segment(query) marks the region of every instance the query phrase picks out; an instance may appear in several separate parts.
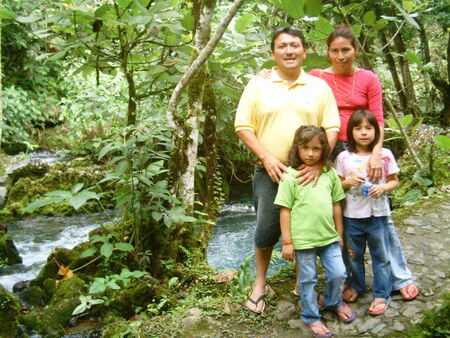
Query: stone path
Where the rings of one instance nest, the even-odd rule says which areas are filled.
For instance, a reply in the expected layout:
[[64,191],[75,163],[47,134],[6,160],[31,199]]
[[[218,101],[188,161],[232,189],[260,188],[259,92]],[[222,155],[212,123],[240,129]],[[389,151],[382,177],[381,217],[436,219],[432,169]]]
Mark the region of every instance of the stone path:
[[[450,291],[449,277],[450,273],[450,198],[447,197],[440,202],[430,202],[426,203],[402,220],[394,218],[398,232],[409,267],[412,272],[420,292],[418,297],[414,301],[405,302],[399,294],[393,296],[391,305],[384,315],[375,317],[368,314],[367,312],[372,296],[368,293],[359,297],[357,301],[351,305],[357,314],[357,318],[352,324],[343,324],[337,319],[336,315],[327,311],[323,315],[324,320],[336,337],[367,336],[383,336],[398,331],[402,331],[423,319],[424,312],[442,304],[442,296]],[[290,329],[284,332],[276,332],[283,337],[309,337],[309,333],[298,318],[299,310],[296,297],[290,294],[276,295],[277,303],[273,313],[278,320],[286,321]],[[372,275],[370,266],[365,274]],[[367,282],[371,286],[371,279]]]

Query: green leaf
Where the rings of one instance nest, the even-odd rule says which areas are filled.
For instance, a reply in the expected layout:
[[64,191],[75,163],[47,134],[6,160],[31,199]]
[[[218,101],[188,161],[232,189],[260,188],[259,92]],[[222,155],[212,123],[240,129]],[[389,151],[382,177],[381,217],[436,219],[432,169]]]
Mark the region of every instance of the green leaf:
[[376,21],[373,28],[375,30],[380,30],[385,28],[387,24],[387,21],[384,19],[380,19]]
[[244,14],[236,20],[234,27],[235,30],[239,33],[245,33],[248,27],[252,25],[256,18],[253,14],[249,13],[245,13],[247,14]]
[[409,14],[401,7],[396,3],[393,4],[398,8],[398,9],[404,18],[406,22],[414,27],[418,30],[420,30],[420,26],[417,23],[411,16],[410,14]]
[[99,196],[94,192],[93,192],[85,190],[79,193],[80,194],[75,195],[68,199],[69,204],[76,210],[77,210],[87,202],[88,200],[93,199],[99,199]]
[[56,198],[40,199],[33,202],[28,205],[23,211],[24,213],[29,212],[31,212],[44,206],[58,203],[64,200],[64,198],[57,198],[59,197]]
[[36,14],[32,14],[29,16],[20,16],[16,17],[16,20],[21,23],[32,23],[38,20],[39,20],[39,16],[35,15]]
[[428,178],[421,175],[419,171],[417,171],[414,175],[413,177],[414,181],[418,183],[419,185],[424,186],[430,186],[433,182],[432,180]]
[[271,0],[274,5],[286,11],[287,14],[291,17],[295,19],[297,19],[303,17],[304,15],[303,9],[305,1],[303,0]]
[[439,145],[445,148],[450,149],[450,137],[449,137],[445,135],[436,135],[435,138],[435,142]]
[[111,243],[107,242],[103,244],[100,250],[100,253],[108,259],[112,254],[113,249],[113,245]]
[[322,5],[321,0],[307,0],[305,4],[305,14],[310,17],[317,17],[321,14],[322,10]]
[[402,2],[402,6],[406,11],[411,12],[413,10],[414,6],[414,2],[410,0],[403,0]]
[[155,212],[151,212],[153,213],[151,214],[154,220],[158,222],[159,221],[160,221],[163,215],[161,213],[154,211]]
[[78,193],[84,185],[84,183],[79,183],[75,185],[72,189],[72,193]]
[[400,200],[402,203],[409,202],[416,202],[421,196],[422,198],[422,192],[421,194],[420,190],[414,189],[407,192],[407,193],[400,198]]
[[58,190],[54,190],[56,191],[52,191],[45,194],[45,196],[56,197],[60,197],[65,199],[69,198],[73,195],[70,191]]
[[97,252],[97,249],[95,248],[89,248],[87,249],[80,254],[80,258],[85,258],[91,256]]
[[134,248],[131,244],[127,243],[119,242],[121,243],[115,243],[114,246],[117,249],[121,251],[133,251],[134,249]]
[[376,15],[375,15],[374,11],[368,11],[370,12],[366,12],[363,17],[363,21],[367,26],[371,26],[375,23],[376,19]]
[[128,163],[125,159],[124,161],[122,161],[116,166],[115,170],[115,174],[119,176],[123,174],[128,168]]
[[186,30],[191,31],[193,30],[194,20],[193,15],[189,13],[184,16],[181,21],[181,24]]
[[98,155],[98,160],[102,159],[106,154],[112,150],[117,149],[117,146],[113,143],[108,143],[102,148]]
[[12,19],[12,20],[16,19],[17,16],[18,15],[2,7],[0,7],[0,19]]
[[178,284],[179,280],[179,278],[177,277],[173,277],[169,280],[168,284],[168,288],[170,289],[177,284]]
[[132,25],[136,25],[140,24],[144,25],[148,24],[153,21],[153,16],[145,15],[138,15],[129,18],[125,20],[127,24]]
[[110,4],[106,3],[105,3],[96,10],[95,9],[94,16],[98,18],[103,18],[103,17],[107,11],[111,8]]
[[395,130],[399,129],[399,127],[397,123],[394,118],[388,118],[387,120],[386,118],[386,123],[390,128]]
[[411,114],[407,114],[409,115],[402,116],[400,119],[400,123],[401,123],[403,127],[407,127],[413,120],[413,115]]
[[319,17],[319,20],[315,22],[315,28],[320,32],[327,35],[331,33],[335,29],[333,25],[326,19],[323,17]]
[[105,243],[109,241],[108,237],[104,236],[97,235],[93,235],[92,237],[91,235],[90,241],[93,243],[101,242]]
[[431,187],[427,189],[427,195],[430,196],[434,194],[437,190],[435,187]]
[[[72,315],[77,315],[82,313],[86,311],[88,307],[87,308],[87,303],[83,303],[83,302],[80,304],[73,310]],[[80,298],[82,297],[81,295]]]
[[409,51],[405,53],[404,56],[408,61],[414,63],[418,65],[422,65],[423,63],[420,57],[416,54],[412,52]]
[[95,279],[90,288],[89,291],[90,294],[103,293],[106,289],[106,282],[104,278],[95,278]]

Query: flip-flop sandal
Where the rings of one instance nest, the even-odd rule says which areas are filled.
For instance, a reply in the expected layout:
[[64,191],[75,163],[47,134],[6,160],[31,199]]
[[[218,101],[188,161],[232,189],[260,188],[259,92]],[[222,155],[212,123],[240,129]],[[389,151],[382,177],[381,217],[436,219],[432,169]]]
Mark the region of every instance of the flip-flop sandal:
[[261,311],[254,311],[247,307],[248,310],[252,312],[257,314],[261,314],[264,312],[266,305],[265,301],[264,300],[267,295],[268,291],[268,287],[266,284],[265,289],[265,291],[266,293],[260,296],[255,300],[249,297],[248,300],[249,301],[253,304],[254,304],[256,308],[258,307],[258,303],[262,301],[263,301],[263,305]]
[[[356,317],[356,313],[355,312],[350,306],[345,303],[344,303],[333,311],[337,314],[340,321],[346,324],[350,323],[354,321]],[[345,316],[345,307],[346,307],[350,308],[351,312],[351,316],[345,319],[341,319],[343,318],[339,315],[341,314],[344,314]]]
[[372,303],[372,304],[379,305],[384,305],[384,308],[380,311],[377,312],[371,311],[369,309],[368,313],[374,316],[378,316],[383,314],[388,308],[389,305],[391,301],[391,297],[387,297],[385,301],[384,302],[381,300],[375,301],[375,299]]
[[[411,283],[400,289],[400,293],[403,299],[407,301],[412,300],[418,296],[419,291],[417,287],[414,283]],[[409,296],[404,296],[401,291],[404,290],[406,294],[410,294]],[[413,292],[411,295],[410,292],[409,292],[412,288]]]
[[320,320],[319,323],[313,323],[309,324],[305,323],[304,324],[306,327],[314,337],[321,338],[327,338],[332,336],[333,334],[330,330],[328,333],[322,334],[315,333],[313,330],[313,328],[324,328],[325,326]]

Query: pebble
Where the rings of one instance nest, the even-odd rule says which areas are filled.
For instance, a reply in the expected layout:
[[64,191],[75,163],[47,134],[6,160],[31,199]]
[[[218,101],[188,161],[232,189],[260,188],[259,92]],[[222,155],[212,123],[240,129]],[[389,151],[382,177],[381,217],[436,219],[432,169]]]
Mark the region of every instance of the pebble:
[[406,233],[411,234],[415,234],[415,231],[413,227],[408,227],[405,231]]

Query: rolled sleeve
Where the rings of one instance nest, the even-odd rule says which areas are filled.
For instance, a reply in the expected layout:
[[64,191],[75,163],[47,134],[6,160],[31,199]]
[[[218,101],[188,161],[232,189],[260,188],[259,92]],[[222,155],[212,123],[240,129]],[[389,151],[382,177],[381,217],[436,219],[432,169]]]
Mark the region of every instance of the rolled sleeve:
[[245,88],[240,100],[236,113],[234,126],[236,132],[240,130],[250,130],[253,132],[255,132],[257,128],[256,123],[256,116],[257,102],[256,85],[254,80],[251,80]]

